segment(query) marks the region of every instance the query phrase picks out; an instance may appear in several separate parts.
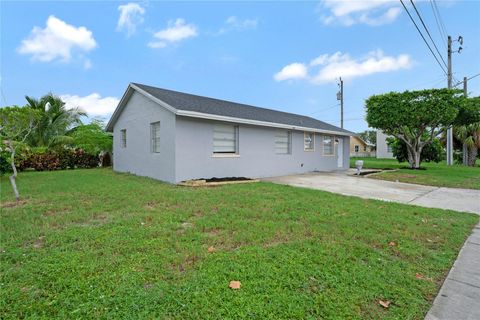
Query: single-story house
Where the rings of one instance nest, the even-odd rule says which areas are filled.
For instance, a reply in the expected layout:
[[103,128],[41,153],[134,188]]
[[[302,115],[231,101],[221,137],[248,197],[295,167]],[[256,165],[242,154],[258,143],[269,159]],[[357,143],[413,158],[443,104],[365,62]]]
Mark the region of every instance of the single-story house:
[[350,139],[350,156],[353,157],[375,157],[375,145],[370,144],[365,141],[358,136],[351,136]]
[[172,183],[193,179],[235,177],[256,178],[319,171],[345,170],[349,168],[349,139],[353,133],[310,117],[200,96],[163,89],[131,82],[107,125],[107,131],[113,132],[113,167],[115,171],[132,173],[137,175],[146,176]]
[[376,148],[377,146],[376,155],[377,158],[394,159],[395,157],[394,158],[392,147],[387,144],[387,140],[390,136],[387,135],[380,130],[376,130]]

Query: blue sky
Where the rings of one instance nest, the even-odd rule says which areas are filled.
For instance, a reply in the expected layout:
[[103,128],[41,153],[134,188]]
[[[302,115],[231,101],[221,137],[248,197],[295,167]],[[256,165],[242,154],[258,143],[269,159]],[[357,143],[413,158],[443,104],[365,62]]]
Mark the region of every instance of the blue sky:
[[[86,109],[92,117],[108,118],[130,81],[312,116],[339,126],[339,109],[336,98],[337,87],[336,78],[342,76],[345,80],[345,128],[356,132],[368,128],[364,119],[364,100],[374,93],[446,86],[446,78],[398,1],[328,1],[302,2],[226,2],[217,1],[175,2],[145,1],[141,2],[87,1],[81,2],[1,1],[1,105],[24,105],[24,95],[40,96],[49,92],[62,96],[70,106],[76,105]],[[446,1],[436,0],[447,32],[455,38],[461,34],[464,38],[463,52],[453,56],[454,75],[457,80],[480,73],[480,1]],[[438,47],[445,58],[446,50],[429,1],[415,1]],[[469,92],[474,95],[480,95],[480,76],[469,82]],[[405,0],[409,10],[415,15],[411,2]]]

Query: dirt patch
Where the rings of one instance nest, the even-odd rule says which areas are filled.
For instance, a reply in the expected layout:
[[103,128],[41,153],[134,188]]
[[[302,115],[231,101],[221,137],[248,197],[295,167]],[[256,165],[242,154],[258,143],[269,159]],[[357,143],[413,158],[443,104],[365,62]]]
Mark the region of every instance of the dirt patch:
[[45,241],[45,236],[39,236],[41,237],[37,237],[39,238],[35,240],[32,246],[36,249],[40,249],[44,247]]
[[184,181],[178,184],[182,186],[198,187],[205,186],[209,187],[214,186],[218,186],[228,184],[251,183],[260,181],[257,179],[253,179],[242,177],[231,177],[219,178],[213,177],[215,178],[205,179],[200,179]]
[[26,204],[28,202],[25,200],[21,200],[17,201],[9,201],[5,202],[0,205],[1,208],[12,208],[22,206]]

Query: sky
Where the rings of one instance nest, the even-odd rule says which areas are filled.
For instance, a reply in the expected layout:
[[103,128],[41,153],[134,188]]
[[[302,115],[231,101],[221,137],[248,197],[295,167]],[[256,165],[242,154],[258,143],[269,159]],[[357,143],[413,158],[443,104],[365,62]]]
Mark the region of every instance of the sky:
[[[369,128],[365,120],[364,102],[369,96],[386,92],[446,87],[447,77],[424,42],[399,1],[379,0],[350,1],[336,0],[314,1],[206,1],[131,1],[0,1],[0,46],[1,106],[26,104],[25,95],[38,97],[51,92],[61,97],[69,107],[81,107],[93,118],[108,120],[129,83],[134,82],[310,116],[340,126],[340,108],[337,100],[338,78],[344,78],[344,128],[357,132]],[[446,61],[446,33],[456,40],[460,34],[464,40],[461,53],[453,52],[453,68],[454,82],[480,73],[480,1],[416,0],[415,4],[442,57]],[[480,76],[469,80],[469,95],[480,95]],[[404,0],[405,5],[429,39],[409,0]],[[433,4],[437,5],[440,20],[438,25]],[[457,50],[460,44],[454,41],[452,49]]]

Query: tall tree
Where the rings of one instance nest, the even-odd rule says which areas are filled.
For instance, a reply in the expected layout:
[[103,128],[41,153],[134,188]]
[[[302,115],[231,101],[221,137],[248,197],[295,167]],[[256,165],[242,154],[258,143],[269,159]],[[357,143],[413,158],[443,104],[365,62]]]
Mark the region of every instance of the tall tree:
[[376,145],[376,131],[374,130],[365,130],[365,131],[358,133],[358,136],[364,141],[369,144],[377,146]]
[[12,107],[6,107],[0,108],[0,137],[6,146],[7,151],[10,153],[10,163],[13,173],[9,178],[17,201],[21,198],[20,197],[16,183],[17,171],[15,164],[16,149],[27,140],[38,125],[38,111],[30,108],[14,106]]
[[465,104],[462,105],[454,122],[454,134],[457,139],[461,141],[463,145],[464,163],[469,166],[475,166],[476,159],[478,154],[478,150],[480,147],[480,97],[474,97],[472,98],[467,98]]
[[410,168],[419,169],[421,161],[421,153],[424,146],[430,142],[443,131],[445,127],[450,126],[453,122],[458,114],[458,110],[464,101],[460,90],[442,89],[428,89],[417,91],[406,91],[401,93],[393,92],[385,94],[372,96],[366,100],[366,119],[370,127],[380,129],[388,135],[391,135],[405,142],[407,146],[408,156]]
[[70,143],[72,138],[67,135],[68,130],[72,128],[73,126],[82,124],[81,119],[82,116],[86,116],[85,112],[78,108],[67,109],[64,102],[57,96],[50,93],[38,99],[27,96],[26,97],[28,107],[39,112],[40,118],[37,126],[29,137],[27,142],[32,146],[39,147],[49,147],[60,144]]
[[112,152],[112,147],[113,139],[112,135],[104,130],[104,127],[102,122],[94,120],[92,123],[78,126],[73,129],[70,134],[73,139],[73,144],[75,147],[83,149],[87,153],[98,156],[101,152]]

